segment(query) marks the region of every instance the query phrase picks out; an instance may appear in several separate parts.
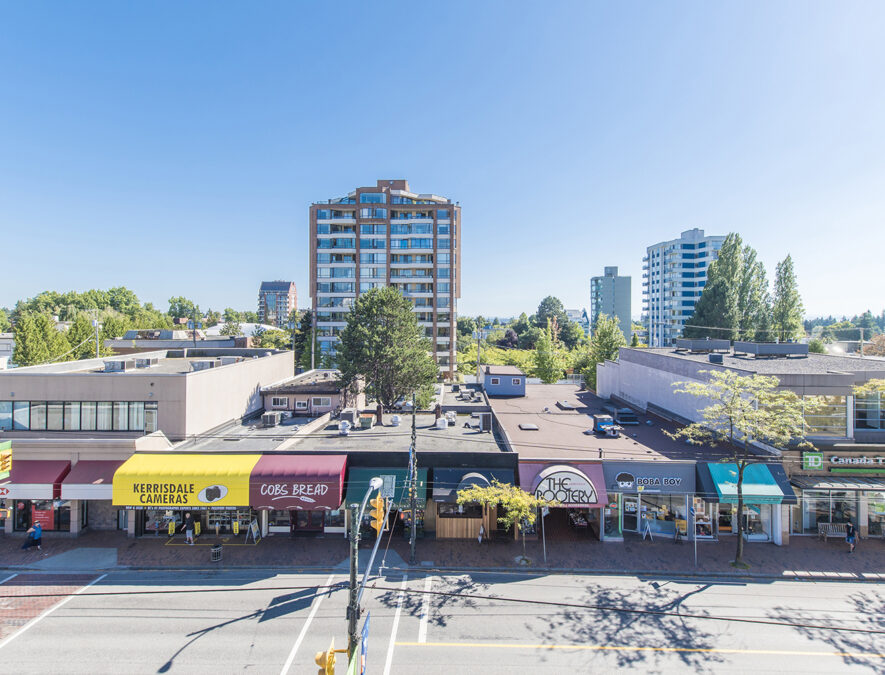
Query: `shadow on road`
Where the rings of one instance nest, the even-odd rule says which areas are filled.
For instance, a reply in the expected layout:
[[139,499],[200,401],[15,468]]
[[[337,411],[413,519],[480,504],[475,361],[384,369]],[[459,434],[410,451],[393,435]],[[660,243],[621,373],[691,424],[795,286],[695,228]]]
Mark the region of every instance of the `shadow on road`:
[[885,596],[882,592],[871,589],[849,594],[845,599],[848,605],[847,609],[840,611],[840,616],[826,615],[788,607],[777,607],[769,613],[769,617],[776,620],[795,624],[796,631],[818,645],[828,645],[840,655],[846,665],[861,665],[882,672],[883,662],[882,654],[885,654],[885,635],[865,632],[853,632],[832,630],[826,627],[833,626],[856,628],[868,631],[885,631]]
[[[647,612],[679,613],[687,599],[708,589],[710,584],[687,592],[654,584],[646,591],[634,589],[618,589],[589,584],[579,599],[567,601],[576,604],[591,605],[595,608],[564,608],[544,617],[550,624],[539,632],[537,621],[526,624],[527,628],[537,633],[544,643],[588,645],[600,646],[599,652],[592,650],[587,652],[589,660],[596,657],[600,651],[615,655],[619,667],[655,670],[662,658],[677,656],[686,667],[698,672],[713,671],[723,659],[721,655],[705,651],[721,645],[720,636],[704,629],[702,622],[677,616],[656,614]],[[706,613],[693,607],[689,613],[696,615]]]

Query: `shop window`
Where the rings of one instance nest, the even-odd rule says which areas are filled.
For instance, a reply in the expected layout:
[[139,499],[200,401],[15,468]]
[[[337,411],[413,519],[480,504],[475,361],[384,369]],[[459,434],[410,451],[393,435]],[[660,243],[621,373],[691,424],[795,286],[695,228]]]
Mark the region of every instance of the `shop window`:
[[80,430],[81,426],[81,406],[80,402],[65,402],[64,407],[64,426],[65,430],[76,431]]
[[832,491],[804,490],[802,497],[802,529],[804,533],[816,534],[820,523],[846,523],[850,521],[857,525],[856,493],[844,491]]
[[96,429],[99,431],[111,431],[113,428],[113,404],[110,402],[98,402],[96,409]]
[[880,537],[885,536],[885,492],[865,492],[868,508],[868,522],[869,528],[868,532],[869,536],[875,536]]
[[81,407],[81,428],[85,431],[92,431],[96,430],[97,422],[97,402],[82,402]]
[[288,510],[275,510],[270,511],[268,519],[268,526],[275,528],[284,528],[288,529],[290,526],[290,516]]
[[0,430],[12,430],[12,401],[0,401]]
[[129,431],[128,416],[128,402],[113,402],[113,429],[117,431]]
[[477,503],[460,505],[455,503],[449,503],[441,502],[437,504],[437,515],[441,518],[482,518],[482,506]]
[[32,402],[30,404],[30,430],[46,430],[46,402]]
[[685,499],[684,495],[657,494],[659,495],[641,494],[641,502],[644,521],[639,524],[644,532],[647,525],[653,533],[657,532],[674,536],[678,520],[681,528],[686,520]]
[[64,429],[63,418],[63,413],[64,407],[63,402],[49,402],[47,405],[47,430],[52,431],[60,431]]
[[325,512],[325,528],[345,528],[345,510],[341,509],[342,510],[333,510]]
[[143,431],[145,424],[145,404],[142,402],[129,402],[129,427],[130,431]]

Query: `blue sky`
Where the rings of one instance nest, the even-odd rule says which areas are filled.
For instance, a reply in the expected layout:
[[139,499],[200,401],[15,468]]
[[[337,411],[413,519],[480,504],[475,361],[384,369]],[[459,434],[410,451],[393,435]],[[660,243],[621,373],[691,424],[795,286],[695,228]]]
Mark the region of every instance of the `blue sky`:
[[261,279],[296,280],[300,306],[307,306],[308,205],[382,178],[408,178],[414,191],[441,193],[462,203],[463,267],[461,314],[505,315],[532,310],[544,295],[558,295],[568,307],[589,306],[589,278],[610,264],[633,276],[633,313],[639,315],[641,262],[646,246],[697,226],[711,233],[740,232],[758,251],[772,277],[776,261],[792,253],[808,315],[881,311],[885,305],[885,40],[885,6],[880,3],[533,3],[448,1],[444,3],[308,2],[5,3],[0,9],[0,306],[42,291],[126,285],[164,309],[171,295],[187,295],[205,307],[253,309]]

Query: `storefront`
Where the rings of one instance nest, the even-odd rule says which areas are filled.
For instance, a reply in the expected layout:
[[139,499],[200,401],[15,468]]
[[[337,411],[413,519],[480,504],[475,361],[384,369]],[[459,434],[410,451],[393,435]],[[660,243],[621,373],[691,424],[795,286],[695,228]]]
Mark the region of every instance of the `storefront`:
[[501,483],[514,484],[514,471],[509,469],[459,468],[433,468],[432,506],[428,511],[426,523],[428,531],[432,521],[437,539],[477,539],[482,525],[488,537],[499,528],[496,508],[484,508],[478,504],[457,504],[458,492],[475,485],[488,486],[495,480]]
[[[780,546],[783,542],[783,522],[781,505],[797,504],[797,500],[782,466],[778,464],[748,464],[744,470],[742,489],[743,498],[742,531],[747,541],[772,542]],[[708,504],[712,504],[713,537],[734,534],[738,531],[737,495],[738,466],[732,463],[697,463],[697,480],[700,497]]]
[[259,455],[198,454],[162,454],[135,454],[116,470],[113,480],[113,504],[134,510],[134,522],[130,524],[129,531],[133,534],[167,534],[173,527],[177,532],[183,521],[184,513],[189,511],[201,526],[201,531],[220,535],[245,531],[253,516],[250,506],[250,477],[252,470],[260,459]]
[[567,464],[525,462],[519,464],[520,486],[525,490],[541,498],[557,502],[557,506],[549,509],[548,514],[533,527],[526,524],[524,528],[527,537],[537,537],[540,526],[544,528],[544,537],[563,540],[587,538],[602,538],[602,511],[608,502],[602,465],[581,463]]
[[125,509],[120,509],[112,505],[113,492],[112,487],[114,473],[122,464],[124,460],[81,460],[74,466],[61,483],[61,499],[70,505],[71,532],[77,532],[88,527],[94,529],[118,529],[121,520],[118,513],[125,513]]
[[[372,477],[381,477],[384,482],[383,492],[393,499],[388,525],[394,532],[408,536],[411,526],[410,499],[408,489],[408,468],[379,467],[377,468],[351,468],[348,472],[346,497],[345,502],[347,527],[350,526],[349,506],[354,503],[360,504],[369,486]],[[424,536],[425,515],[428,481],[428,470],[420,467],[417,471],[417,533],[420,538]],[[363,520],[361,531],[365,537],[374,537],[374,531],[369,527],[370,519],[367,508]]]
[[801,453],[801,469],[789,477],[800,496],[799,504],[791,510],[790,519],[791,525],[790,530],[793,535],[817,535],[823,525],[853,522],[862,537],[885,537],[885,454],[872,452],[813,451]]
[[[12,530],[16,532],[26,532],[33,524],[40,523],[44,531],[70,531],[71,505],[69,501],[62,499],[61,486],[62,482],[71,470],[71,463],[67,460],[15,460],[12,464],[8,486],[9,495],[7,499],[8,507],[12,509]],[[6,527],[8,532],[10,526],[7,522]]]
[[[645,462],[606,462],[602,463],[608,497],[603,513],[603,540],[622,540],[624,532],[656,537],[690,536],[690,504],[695,492],[695,463],[671,461]],[[703,538],[705,531],[701,527],[698,532]]]
[[344,511],[341,507],[344,493],[344,482],[347,459],[345,455],[263,455],[252,469],[250,480],[250,505],[261,512],[267,519],[267,530],[271,533],[285,533],[295,535],[316,535],[322,533],[345,533]]

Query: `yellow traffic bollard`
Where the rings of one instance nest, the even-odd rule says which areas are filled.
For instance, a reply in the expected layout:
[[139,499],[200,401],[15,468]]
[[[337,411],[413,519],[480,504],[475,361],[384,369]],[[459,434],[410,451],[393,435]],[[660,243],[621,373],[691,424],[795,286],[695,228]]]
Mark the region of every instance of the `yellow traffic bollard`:
[[195,531],[195,536],[199,536],[201,531],[201,522],[196,520],[195,524],[195,528],[194,533]]
[[171,520],[168,524],[168,534],[170,537],[174,536],[176,527],[175,524],[174,520]]
[[232,530],[234,535],[237,536],[239,535],[239,522],[238,520],[234,520],[232,524]]

